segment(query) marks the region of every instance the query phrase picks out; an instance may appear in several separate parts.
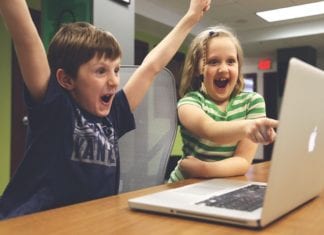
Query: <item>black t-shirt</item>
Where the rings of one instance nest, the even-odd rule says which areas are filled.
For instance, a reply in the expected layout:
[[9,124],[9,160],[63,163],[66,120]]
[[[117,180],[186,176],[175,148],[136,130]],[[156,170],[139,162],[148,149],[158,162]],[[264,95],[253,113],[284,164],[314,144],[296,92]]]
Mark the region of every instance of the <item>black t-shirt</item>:
[[29,121],[25,158],[5,190],[0,201],[0,218],[7,218],[93,199],[111,195],[118,193],[119,179],[119,158],[118,139],[127,132],[135,128],[135,122],[126,97],[122,90],[116,93],[109,116],[103,118],[99,118],[88,113],[80,108],[70,97],[66,91],[59,86],[55,78],[51,77],[47,93],[42,103],[34,103],[30,96],[26,93],[26,102],[28,107]]

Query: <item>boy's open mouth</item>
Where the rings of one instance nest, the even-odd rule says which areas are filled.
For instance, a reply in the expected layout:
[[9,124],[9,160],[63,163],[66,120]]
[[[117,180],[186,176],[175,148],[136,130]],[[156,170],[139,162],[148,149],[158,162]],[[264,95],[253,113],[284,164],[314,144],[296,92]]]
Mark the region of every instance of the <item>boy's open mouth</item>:
[[214,80],[215,87],[216,86],[219,88],[225,88],[226,86],[229,82],[229,80],[227,79],[216,79],[218,80]]
[[103,95],[101,98],[101,100],[105,103],[109,103],[110,99],[111,99],[112,95]]

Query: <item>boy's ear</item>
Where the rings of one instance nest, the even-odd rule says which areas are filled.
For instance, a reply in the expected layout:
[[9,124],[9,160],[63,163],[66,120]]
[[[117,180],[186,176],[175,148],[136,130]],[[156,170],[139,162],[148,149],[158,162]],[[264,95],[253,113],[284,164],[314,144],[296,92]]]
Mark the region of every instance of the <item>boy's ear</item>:
[[60,68],[60,69],[57,70],[56,74],[56,78],[59,84],[65,89],[71,91],[69,90],[73,90],[74,86],[74,81],[70,76],[66,74],[64,70]]

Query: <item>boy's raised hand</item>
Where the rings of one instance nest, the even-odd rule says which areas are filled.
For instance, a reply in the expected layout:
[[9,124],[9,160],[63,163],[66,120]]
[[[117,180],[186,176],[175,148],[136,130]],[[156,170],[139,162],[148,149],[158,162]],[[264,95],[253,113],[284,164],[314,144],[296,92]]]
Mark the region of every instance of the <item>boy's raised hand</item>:
[[211,0],[191,0],[189,7],[185,14],[173,28],[150,52],[145,58],[139,68],[134,73],[123,88],[129,103],[131,110],[134,111],[142,100],[150,86],[156,76],[170,61],[194,26],[197,24],[204,14],[210,7]]
[[47,60],[46,52],[31,17],[25,0],[0,0],[0,11],[5,23],[12,38],[24,81],[30,93],[35,100],[36,101],[40,101],[43,97],[47,88],[50,74],[50,69]]
[[190,5],[188,12],[189,13],[193,14],[197,16],[197,21],[199,21],[204,14],[204,13],[210,9],[211,0],[191,0]]

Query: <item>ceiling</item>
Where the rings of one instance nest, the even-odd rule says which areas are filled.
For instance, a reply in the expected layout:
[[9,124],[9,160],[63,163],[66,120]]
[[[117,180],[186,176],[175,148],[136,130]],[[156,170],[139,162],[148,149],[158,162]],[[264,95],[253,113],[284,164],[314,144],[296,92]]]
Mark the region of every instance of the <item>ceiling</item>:
[[[318,1],[302,0],[212,0],[211,8],[206,14],[200,23],[192,30],[193,36],[207,27],[219,24],[223,24],[234,29],[238,36],[242,44],[246,57],[271,57],[276,55],[277,48],[283,48],[310,45],[316,48],[319,56],[324,56],[324,15],[303,18],[273,23],[269,23],[258,17],[255,13],[259,11],[269,10],[277,8],[309,3]],[[161,38],[171,29],[185,12],[189,4],[189,0],[135,0],[135,10],[136,14],[135,23],[136,30],[151,34],[152,35]],[[192,39],[191,35],[186,42],[187,43]]]

